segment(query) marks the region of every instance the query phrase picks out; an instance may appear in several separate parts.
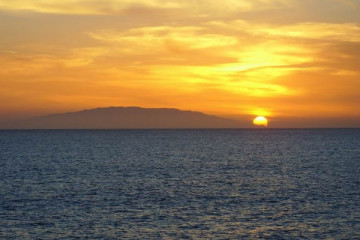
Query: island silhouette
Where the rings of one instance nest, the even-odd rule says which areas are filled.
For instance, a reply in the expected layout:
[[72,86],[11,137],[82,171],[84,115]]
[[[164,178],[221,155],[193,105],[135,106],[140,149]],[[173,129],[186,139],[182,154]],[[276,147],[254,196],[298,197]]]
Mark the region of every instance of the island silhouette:
[[240,128],[240,122],[236,120],[210,115],[200,112],[175,109],[176,108],[153,108],[131,107],[108,107],[106,108],[100,108],[90,109],[74,112],[60,113],[37,117],[19,121],[13,124],[10,128],[25,129],[150,129],[173,128]]

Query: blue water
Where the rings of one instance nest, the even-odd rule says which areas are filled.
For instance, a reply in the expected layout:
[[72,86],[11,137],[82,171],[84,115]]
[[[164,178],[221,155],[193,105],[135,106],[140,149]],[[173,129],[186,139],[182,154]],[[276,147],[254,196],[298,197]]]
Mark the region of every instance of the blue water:
[[88,130],[30,131],[0,131],[0,239],[304,239],[360,239],[360,129],[324,129],[282,130],[261,129],[257,130]]

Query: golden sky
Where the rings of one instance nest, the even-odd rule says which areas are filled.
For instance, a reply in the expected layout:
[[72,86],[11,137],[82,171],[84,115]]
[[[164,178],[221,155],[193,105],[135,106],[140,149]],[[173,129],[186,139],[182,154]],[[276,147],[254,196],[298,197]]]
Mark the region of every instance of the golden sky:
[[360,0],[148,0],[0,0],[0,118],[5,119],[112,106],[170,107],[230,117],[251,122],[254,116],[263,115],[269,118],[269,126],[282,127],[305,127],[309,126],[326,127],[360,127]]

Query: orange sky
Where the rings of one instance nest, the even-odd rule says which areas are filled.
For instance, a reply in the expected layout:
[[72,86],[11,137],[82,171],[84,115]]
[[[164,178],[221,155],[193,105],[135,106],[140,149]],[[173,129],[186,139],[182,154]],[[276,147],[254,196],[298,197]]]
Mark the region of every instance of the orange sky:
[[182,1],[168,0],[105,0],[101,1],[85,0],[0,0],[0,116],[3,121],[14,118],[100,107],[113,106],[170,107],[201,112],[240,119],[249,119],[250,124],[254,115],[263,115],[269,118],[269,126],[280,127],[360,127],[360,0],[354,0],[186,0]]

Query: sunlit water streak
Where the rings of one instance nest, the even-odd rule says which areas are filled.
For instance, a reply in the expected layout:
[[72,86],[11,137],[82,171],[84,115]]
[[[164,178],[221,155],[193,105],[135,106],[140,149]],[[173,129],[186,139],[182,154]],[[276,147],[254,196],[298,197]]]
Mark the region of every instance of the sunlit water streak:
[[77,238],[104,239],[360,239],[360,129],[355,129],[261,130],[166,130],[22,131],[0,131],[0,239],[73,239]]

